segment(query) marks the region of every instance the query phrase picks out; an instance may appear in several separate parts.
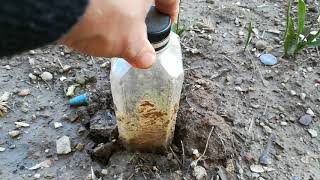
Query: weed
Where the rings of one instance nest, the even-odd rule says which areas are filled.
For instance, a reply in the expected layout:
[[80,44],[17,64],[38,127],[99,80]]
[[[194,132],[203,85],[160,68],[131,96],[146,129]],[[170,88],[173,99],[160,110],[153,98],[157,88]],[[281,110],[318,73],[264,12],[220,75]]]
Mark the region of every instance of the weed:
[[177,21],[174,25],[173,23],[172,30],[174,32],[181,37],[184,33],[186,30],[186,29],[182,24],[181,26],[180,19],[181,6],[182,0],[180,0],[179,4],[180,10],[179,8],[179,13],[177,19]]
[[288,5],[287,13],[286,16],[287,20],[286,25],[286,30],[284,40],[284,46],[285,56],[287,57],[296,55],[297,53],[305,48],[312,47],[316,47],[320,46],[320,39],[318,39],[320,34],[320,30],[316,31],[312,31],[312,29],[315,23],[312,24],[310,29],[307,31],[305,27],[306,11],[306,5],[304,1],[305,0],[299,0],[298,2],[297,23],[296,22],[297,27],[295,27],[295,23],[294,19],[291,15],[292,4],[290,0],[289,0]]
[[252,39],[253,27],[252,29],[252,24],[250,21],[249,25],[248,29],[247,27],[248,34],[245,45],[244,50],[244,52],[247,48]]

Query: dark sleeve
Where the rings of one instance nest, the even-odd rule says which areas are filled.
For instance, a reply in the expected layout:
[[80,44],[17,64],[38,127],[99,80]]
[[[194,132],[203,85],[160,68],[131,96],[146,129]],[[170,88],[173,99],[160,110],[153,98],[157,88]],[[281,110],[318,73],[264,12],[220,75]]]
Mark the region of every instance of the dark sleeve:
[[88,3],[88,0],[0,0],[0,57],[5,56],[12,55],[19,52],[36,48],[55,41],[61,37],[65,33],[77,22],[84,12]]

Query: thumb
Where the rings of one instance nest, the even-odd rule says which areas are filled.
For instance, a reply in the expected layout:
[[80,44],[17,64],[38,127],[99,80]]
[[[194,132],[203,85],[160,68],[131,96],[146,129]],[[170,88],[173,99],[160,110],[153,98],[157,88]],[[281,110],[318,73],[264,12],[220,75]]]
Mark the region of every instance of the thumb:
[[144,69],[146,69],[150,67],[156,60],[156,54],[154,49],[147,37],[147,33],[146,26],[144,23],[137,28],[135,32],[131,32],[128,38],[127,44],[127,48],[123,54],[123,57],[133,66],[137,68]]

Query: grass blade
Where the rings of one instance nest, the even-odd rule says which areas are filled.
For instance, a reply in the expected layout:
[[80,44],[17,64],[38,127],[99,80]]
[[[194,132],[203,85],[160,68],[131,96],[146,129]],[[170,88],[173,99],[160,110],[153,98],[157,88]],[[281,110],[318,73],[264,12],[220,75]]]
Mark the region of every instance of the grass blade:
[[246,50],[251,40],[252,35],[253,31],[252,24],[250,21],[248,29],[248,37],[247,37],[245,46],[244,51]]
[[297,44],[298,46],[299,35],[295,32],[294,27],[294,22],[292,18],[293,17],[288,17],[289,20],[288,21],[287,33],[285,39],[284,46],[285,52],[285,56],[289,56],[294,55],[295,51],[296,53]]
[[320,46],[320,41],[318,38],[318,40],[311,42],[309,42],[307,43],[308,47],[316,47]]
[[303,34],[305,30],[305,25],[306,9],[306,5],[304,1],[305,0],[299,0],[298,5],[298,34]]

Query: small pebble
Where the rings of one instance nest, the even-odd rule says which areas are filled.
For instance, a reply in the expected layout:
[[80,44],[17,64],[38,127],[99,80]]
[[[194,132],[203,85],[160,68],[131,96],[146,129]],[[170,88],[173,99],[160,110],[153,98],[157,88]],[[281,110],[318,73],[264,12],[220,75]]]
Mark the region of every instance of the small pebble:
[[267,126],[263,126],[264,130],[269,134],[271,134],[273,132],[271,128]]
[[9,149],[15,149],[16,147],[17,146],[13,144],[9,146]]
[[194,176],[196,180],[203,180],[207,178],[207,174],[206,169],[201,166],[196,166],[195,168],[194,166],[193,172],[193,176]]
[[318,137],[317,136],[318,134],[316,130],[310,129],[308,129],[308,131],[312,138]]
[[54,126],[56,129],[63,126],[62,123],[58,122],[54,122]]
[[85,145],[81,143],[78,143],[76,147],[76,148],[78,151],[82,151],[84,149]]
[[37,76],[36,76],[31,73],[28,75],[31,80],[36,80],[37,78]]
[[294,96],[297,95],[296,91],[292,90],[290,90],[290,95]]
[[278,60],[277,59],[274,55],[270,54],[264,54],[259,57],[259,58],[261,62],[265,65],[267,65],[271,66],[277,64]]
[[0,152],[4,152],[5,150],[5,148],[4,147],[0,147]]
[[11,70],[11,67],[8,65],[7,65],[3,67],[7,70]]
[[22,96],[27,96],[31,94],[30,89],[25,89],[21,90],[18,94],[18,95],[24,97]]
[[313,70],[313,68],[311,67],[307,67],[307,71],[310,72],[314,71]]
[[264,168],[260,165],[254,165],[254,164],[250,166],[250,170],[253,172],[257,173],[261,173],[265,172]]
[[266,49],[268,45],[266,41],[260,40],[259,40],[255,43],[255,47],[260,50],[262,50]]
[[35,179],[39,179],[41,175],[39,174],[35,174],[34,177]]
[[271,165],[272,163],[272,158],[267,154],[269,153],[262,153],[260,157],[259,158],[259,163],[263,165]]
[[62,137],[56,141],[57,154],[67,154],[71,152],[71,145],[70,140],[68,136],[64,136]]
[[304,101],[305,100],[307,95],[304,93],[300,93],[300,99]]
[[21,133],[21,132],[17,130],[12,130],[14,131],[10,131],[8,134],[10,135],[10,137],[14,138],[18,137]]
[[49,72],[43,72],[40,76],[43,80],[48,81],[52,80],[53,79],[53,75]]
[[29,56],[28,60],[30,65],[33,66],[35,65],[35,59],[34,58],[30,58]]
[[283,121],[283,122],[280,123],[281,126],[287,126],[288,124],[288,123]]
[[45,153],[49,153],[50,151],[50,149],[46,149],[45,152]]
[[15,122],[17,128],[24,127],[29,127],[30,125],[28,123],[24,122]]
[[33,50],[30,50],[29,53],[31,55],[33,55],[37,53]]
[[302,179],[298,176],[294,176],[293,175],[292,180],[300,180]]
[[106,175],[108,175],[108,170],[106,169],[102,169],[101,174]]
[[313,119],[312,120],[312,116],[308,115],[304,115],[299,119],[299,123],[306,126],[310,125]]
[[308,108],[306,112],[306,114],[310,115],[314,117],[315,115],[311,108]]
[[64,65],[66,66],[63,66],[63,72],[67,72],[71,70],[72,66],[68,65]]

